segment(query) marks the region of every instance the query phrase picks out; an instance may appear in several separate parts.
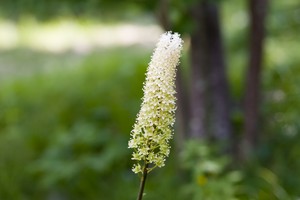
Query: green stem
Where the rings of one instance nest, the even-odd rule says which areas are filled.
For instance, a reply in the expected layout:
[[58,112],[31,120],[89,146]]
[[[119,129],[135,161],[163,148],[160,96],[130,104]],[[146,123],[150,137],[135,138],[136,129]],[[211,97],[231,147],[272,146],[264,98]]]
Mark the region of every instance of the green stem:
[[143,193],[145,185],[148,172],[147,167],[148,169],[148,163],[145,163],[143,170],[143,174],[141,178],[140,186],[138,195],[137,200],[142,200],[143,196]]

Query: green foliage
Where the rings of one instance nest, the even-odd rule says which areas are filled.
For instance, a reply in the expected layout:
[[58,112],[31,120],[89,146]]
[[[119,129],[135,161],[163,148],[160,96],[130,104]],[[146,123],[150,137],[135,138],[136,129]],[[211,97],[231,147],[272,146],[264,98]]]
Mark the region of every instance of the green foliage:
[[286,192],[285,185],[281,183],[279,176],[271,170],[264,167],[254,162],[250,166],[244,167],[243,171],[245,175],[244,174],[245,179],[241,183],[240,187],[240,191],[238,199],[247,199],[245,200],[252,199],[264,200],[271,199],[282,199],[286,200],[293,199],[296,197]]
[[[291,53],[284,62],[276,62],[277,65],[270,69],[268,74],[265,74],[265,84],[264,86],[266,94],[263,106],[264,115],[268,117],[265,122],[264,132],[266,133],[263,137],[263,139],[259,153],[261,159],[267,167],[272,169],[277,175],[279,180],[285,187],[287,193],[291,194],[300,195],[299,190],[297,186],[300,182],[299,176],[300,176],[299,170],[300,163],[298,157],[300,154],[300,146],[299,148],[300,137],[299,114],[297,108],[300,108],[299,95],[298,89],[297,87],[300,83],[297,77],[300,72],[299,68],[300,60],[299,58],[294,57],[292,50]],[[290,44],[290,48],[293,48],[293,44]]]
[[[20,20],[25,16],[33,16],[42,21],[48,20],[52,18],[61,17],[99,18],[102,20],[116,21],[114,20],[126,17],[124,18],[132,18],[132,14],[136,13],[140,13],[140,6],[137,4],[128,0],[129,1],[111,0],[54,0],[50,1],[44,0],[17,0],[13,1],[7,0],[1,0],[1,4],[0,9],[1,12],[0,16],[5,17],[16,20]],[[129,12],[123,12],[125,11],[131,11]]]
[[[129,155],[128,152],[123,149],[127,144],[126,138],[119,137],[117,138],[114,137],[115,133],[104,130],[99,131],[91,125],[78,123],[67,133],[59,133],[51,142],[43,154],[40,159],[36,160],[32,165],[31,171],[36,175],[41,176],[40,183],[41,188],[51,188],[54,186],[59,190],[63,190],[70,198],[75,199],[85,198],[96,199],[100,196],[109,196],[109,192],[98,179],[100,178],[104,178],[110,173],[114,171],[117,172],[112,176],[121,175],[119,169],[126,169]],[[95,192],[91,193],[90,189],[94,188]]]
[[26,76],[13,80],[7,80],[3,82],[0,94],[0,104],[1,108],[0,121],[1,125],[0,130],[1,141],[0,168],[0,199],[27,199],[41,198],[47,196],[57,196],[74,199],[97,199],[111,196],[111,199],[131,199],[129,194],[121,192],[111,192],[110,188],[114,187],[116,191],[128,187],[128,192],[135,181],[131,178],[130,163],[130,151],[126,149],[129,135],[140,101],[142,83],[147,62],[144,60],[146,53],[135,53],[99,52],[89,55],[82,60],[82,65],[74,68],[57,69],[43,74]]
[[218,200],[218,199],[231,200],[236,199],[240,189],[239,183],[242,181],[243,175],[241,171],[235,170],[230,170],[229,167],[231,163],[229,157],[221,154],[217,147],[203,141],[192,140],[187,142],[181,156],[182,160],[182,165],[187,172],[187,173],[191,175],[189,182],[183,189],[183,194],[185,195],[185,199],[196,199]]
[[[34,182],[30,182],[31,178],[27,170],[24,166],[28,165],[31,158],[32,160],[32,154],[33,152],[28,149],[28,147],[23,140],[24,138],[15,130],[10,130],[8,133],[0,135],[0,199],[26,199],[26,195],[23,193],[31,192],[36,185]],[[35,197],[35,193],[32,193],[31,197]],[[20,190],[20,186],[22,186],[22,193]]]
[[[256,200],[279,199],[287,200],[296,198],[297,194],[296,190],[292,191],[290,189],[295,189],[282,181],[286,179],[292,180],[290,176],[286,177],[279,173],[278,169],[269,169],[273,167],[266,168],[263,164],[253,161],[242,166],[237,165],[229,156],[221,152],[219,146],[208,142],[194,140],[187,142],[181,156],[181,162],[189,178],[186,185],[182,189],[183,199],[199,199],[216,200],[220,199],[231,200],[237,199],[241,200],[258,199]],[[276,160],[277,164],[282,167],[283,165],[281,160]],[[298,172],[294,172],[296,176],[299,177]]]

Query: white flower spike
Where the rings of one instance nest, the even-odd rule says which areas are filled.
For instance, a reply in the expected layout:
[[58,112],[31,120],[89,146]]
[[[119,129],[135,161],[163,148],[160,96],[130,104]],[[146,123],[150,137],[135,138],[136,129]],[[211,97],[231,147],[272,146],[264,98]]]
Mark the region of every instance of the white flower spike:
[[176,100],[175,93],[175,86],[176,66],[178,65],[181,54],[183,41],[178,33],[165,32],[167,33],[162,34],[157,44],[150,63],[149,64],[146,75],[146,79],[143,87],[144,95],[140,111],[137,116],[136,122],[131,133],[131,138],[128,144],[130,148],[135,149],[131,158],[137,162],[133,167],[133,172],[138,173],[143,173],[141,164],[147,165],[151,164],[152,168],[147,169],[150,171],[156,167],[163,167],[166,158],[170,152],[170,146],[169,142],[173,135],[173,127],[175,120]]

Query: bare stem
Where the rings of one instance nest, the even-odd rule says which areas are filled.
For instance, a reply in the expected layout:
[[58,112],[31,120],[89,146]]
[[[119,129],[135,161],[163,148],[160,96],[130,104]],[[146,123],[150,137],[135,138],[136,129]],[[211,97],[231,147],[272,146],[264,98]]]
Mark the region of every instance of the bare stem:
[[143,170],[143,174],[141,178],[140,186],[138,195],[137,200],[142,200],[143,196],[143,193],[145,185],[148,172],[148,163],[145,163]]

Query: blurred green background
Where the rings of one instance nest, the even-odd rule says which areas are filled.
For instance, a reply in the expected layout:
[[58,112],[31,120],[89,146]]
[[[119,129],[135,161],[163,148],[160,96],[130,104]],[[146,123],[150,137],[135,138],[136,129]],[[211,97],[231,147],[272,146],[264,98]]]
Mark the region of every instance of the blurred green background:
[[[156,42],[163,30],[154,17],[159,6],[157,2],[139,1],[62,0],[58,1],[16,0],[1,0],[0,5],[0,180],[0,199],[7,200],[77,200],[88,199],[131,200],[136,198],[140,178],[131,172],[131,152],[127,145],[130,132],[140,107],[144,75]],[[167,161],[166,167],[151,172],[147,181],[145,200],[166,200],[205,199],[210,200],[257,199],[268,200],[272,199],[295,200],[300,198],[300,130],[299,117],[300,103],[299,99],[300,69],[300,3],[296,0],[270,1],[267,16],[263,72],[261,90],[262,96],[261,111],[263,126],[259,128],[261,133],[260,140],[253,157],[245,163],[238,162],[234,157],[222,152],[220,143],[204,140],[183,141],[176,130],[171,156]],[[233,101],[237,102],[242,98],[247,61],[248,14],[247,1],[235,0],[220,0],[216,2],[220,8],[228,76]],[[189,37],[186,33],[194,26],[186,22],[177,30],[183,30],[185,44],[181,67],[185,80],[189,83]],[[232,122],[236,137],[240,137],[243,117],[239,110],[232,113]],[[170,17],[176,21],[182,13],[175,8]],[[175,1],[174,6],[182,7],[183,2]]]

